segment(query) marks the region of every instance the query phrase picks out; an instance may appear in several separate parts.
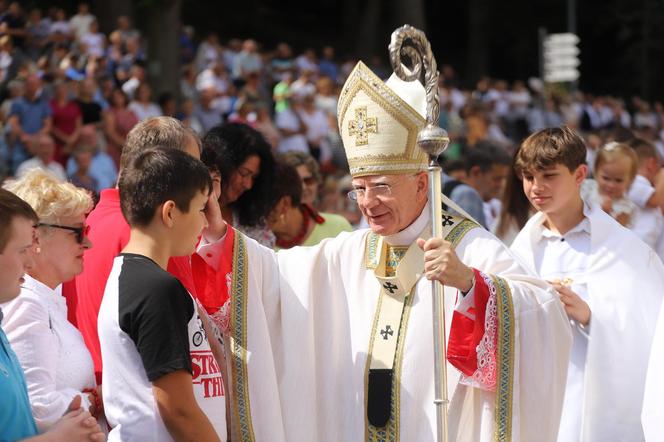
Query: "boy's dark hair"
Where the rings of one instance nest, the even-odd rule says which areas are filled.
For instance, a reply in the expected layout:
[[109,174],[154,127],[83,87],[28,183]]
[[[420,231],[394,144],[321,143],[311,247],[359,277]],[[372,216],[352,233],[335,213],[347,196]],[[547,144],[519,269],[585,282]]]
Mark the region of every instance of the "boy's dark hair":
[[466,171],[466,164],[464,158],[453,159],[449,159],[443,155],[438,156],[438,162],[441,167],[445,173],[449,175],[451,173],[457,171]]
[[262,134],[247,125],[236,123],[225,123],[211,128],[202,140],[203,148],[201,159],[210,169],[220,172],[222,189],[228,185],[232,175],[249,157],[254,155],[260,157],[260,172],[253,182],[253,187],[242,194],[231,206],[238,214],[240,225],[253,226],[262,223],[270,210],[269,194],[272,190],[273,180],[274,158],[271,151],[271,147]]
[[493,165],[502,165],[511,166],[512,160],[508,153],[501,147],[486,141],[481,141],[476,144],[474,148],[469,148],[465,157],[465,169],[468,173],[474,166],[479,166],[481,172],[485,173],[490,170]]
[[275,167],[274,185],[270,193],[270,206],[272,211],[282,197],[287,196],[291,197],[291,205],[296,208],[301,204],[301,200],[303,191],[303,183],[295,167],[291,165],[282,157],[277,159]]
[[198,192],[209,192],[212,187],[211,179],[208,170],[202,162],[181,151],[168,148],[158,147],[142,151],[134,155],[121,175],[118,183],[122,212],[130,226],[146,226],[150,224],[158,207],[167,201],[172,200],[180,211],[189,212],[191,201]]
[[515,170],[520,177],[527,170],[541,170],[553,167],[558,164],[564,165],[570,172],[574,172],[578,167],[586,162],[586,147],[582,138],[573,130],[565,126],[555,128],[548,128],[535,132],[523,141],[516,157]]
[[3,253],[12,233],[12,223],[15,218],[24,218],[31,221],[36,224],[39,220],[38,216],[29,204],[11,192],[7,190],[0,188],[0,253]]

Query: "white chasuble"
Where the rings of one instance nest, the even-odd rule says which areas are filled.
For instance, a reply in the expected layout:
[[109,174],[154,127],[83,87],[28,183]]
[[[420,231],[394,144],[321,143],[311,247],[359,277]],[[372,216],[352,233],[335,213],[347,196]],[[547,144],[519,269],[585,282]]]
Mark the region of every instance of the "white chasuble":
[[662,440],[664,433],[664,303],[661,308],[654,338],[653,339],[646,381],[642,414],[642,424],[646,442],[654,442]]
[[[583,386],[581,428],[578,440],[585,442],[616,441],[638,441],[644,438],[640,418],[650,346],[653,338],[657,317],[664,292],[664,266],[655,253],[632,232],[620,225],[598,207],[591,207],[586,217],[590,222],[591,243],[587,269],[584,275],[577,275],[573,283],[586,286],[591,316]],[[543,222],[543,213],[538,213],[530,219],[513,243],[511,249],[528,265],[534,268],[533,252],[539,225]]]
[[[276,253],[236,232],[233,289],[231,293],[231,389],[233,429],[240,429],[240,440],[280,440],[270,435],[269,407],[279,407],[283,420],[283,437],[289,441],[435,441],[436,431],[434,388],[431,282],[420,277],[405,300],[398,329],[391,328],[398,340],[394,357],[389,419],[385,427],[372,427],[367,418],[368,375],[371,363],[371,338],[383,335],[374,332],[382,286],[372,268],[372,246],[379,238],[368,230],[342,234],[312,247],[298,247]],[[450,441],[532,440],[555,441],[561,410],[571,338],[569,323],[555,295],[529,274],[494,236],[469,221],[446,216],[446,222],[455,222],[447,236],[462,261],[477,270],[475,288],[463,298],[454,288],[445,287],[446,334],[450,340],[448,356],[449,426]],[[392,246],[410,246],[430,221],[426,207],[418,219],[402,232],[382,239]],[[214,264],[214,249],[202,247],[198,255]],[[272,404],[278,394],[279,405]]]

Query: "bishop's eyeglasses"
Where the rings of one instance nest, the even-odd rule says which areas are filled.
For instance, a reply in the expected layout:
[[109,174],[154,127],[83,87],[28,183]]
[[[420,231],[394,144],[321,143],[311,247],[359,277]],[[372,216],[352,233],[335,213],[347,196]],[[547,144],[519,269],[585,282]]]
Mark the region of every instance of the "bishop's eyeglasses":
[[369,192],[375,197],[381,198],[387,197],[392,194],[392,188],[405,182],[406,181],[402,180],[389,183],[376,183],[375,185],[364,188],[365,187],[359,187],[351,190],[347,193],[347,197],[351,200],[357,202],[358,200],[362,200],[368,196]]

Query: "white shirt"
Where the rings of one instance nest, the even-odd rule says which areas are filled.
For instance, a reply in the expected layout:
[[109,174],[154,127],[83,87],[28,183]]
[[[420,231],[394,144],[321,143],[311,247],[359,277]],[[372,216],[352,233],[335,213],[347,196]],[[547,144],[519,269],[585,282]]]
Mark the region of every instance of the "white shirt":
[[80,14],[76,14],[70,19],[69,24],[73,30],[77,39],[80,39],[83,35],[87,33],[91,24],[95,20],[95,16],[91,14],[82,15]]
[[67,175],[62,165],[55,161],[52,161],[46,164],[38,157],[33,157],[21,163],[17,169],[15,177],[20,178],[30,170],[35,169],[41,169],[52,174],[58,179],[62,181],[67,181]]
[[196,58],[196,66],[200,72],[212,63],[216,62],[221,60],[221,51],[219,46],[212,44],[207,41],[203,41],[200,45],[197,51]]
[[654,247],[654,249],[656,253],[664,263],[664,230],[660,235]]
[[131,77],[131,78],[126,81],[126,82],[122,84],[121,88],[124,93],[131,99],[133,99],[135,94],[136,90],[140,84],[140,80],[139,80],[135,77]]
[[300,78],[294,81],[291,85],[290,89],[292,94],[297,96],[304,97],[310,95],[314,95],[316,92],[316,87],[311,82],[307,82]]
[[81,36],[80,39],[82,43],[86,44],[87,48],[87,54],[99,58],[104,55],[105,41],[106,38],[104,34],[98,33],[93,34],[88,32]]
[[322,110],[316,109],[310,113],[304,110],[299,112],[299,116],[306,126],[307,130],[306,137],[311,142],[319,141],[320,155],[320,162],[328,161],[331,157],[331,153],[327,137],[329,130],[329,123],[326,115]]
[[69,22],[65,21],[56,21],[51,24],[50,33],[53,34],[61,34],[66,35],[70,34],[71,30],[71,26]]
[[[540,238],[536,243],[533,254],[536,271],[541,278],[548,281],[559,280],[567,285],[587,303],[589,298],[586,285],[573,282],[579,277],[585,273],[588,267],[591,248],[590,223],[586,216],[579,224],[564,235],[560,235],[551,231],[542,224]],[[584,377],[588,344],[588,336],[586,331],[577,325],[572,327],[573,335],[573,340],[569,366],[558,441],[565,442],[579,440],[581,432],[581,421],[583,413],[583,399]],[[584,216],[589,209],[584,205]]]
[[218,92],[223,94],[228,92],[230,86],[230,82],[225,78],[219,76],[215,74],[214,70],[210,68],[203,71],[197,76],[196,81],[196,90],[201,91],[211,88]]
[[103,392],[106,416],[112,427],[108,440],[114,442],[160,442],[173,440],[157,406],[152,383],[173,372],[191,367],[191,392],[201,410],[207,417],[222,441],[226,441],[225,391],[220,368],[210,349],[209,339],[220,339],[220,336],[208,336],[198,315],[196,303],[180,282],[148,258],[140,255],[122,254],[115,258],[106,286],[98,317],[98,328],[103,362]]
[[493,226],[499,217],[502,209],[502,204],[500,200],[496,198],[492,198],[491,200],[483,202],[483,210],[485,218],[486,226]]
[[[653,208],[641,209],[637,208],[631,228],[634,233],[649,246],[654,250],[657,251],[657,245],[661,238],[664,225],[664,218],[661,210],[658,206]],[[663,255],[659,254],[660,258]]]
[[92,359],[80,333],[67,319],[67,308],[65,298],[39,281],[25,274],[25,282],[18,297],[11,301],[2,305],[4,316],[2,326],[24,370],[26,383],[34,417],[40,431],[44,431],[56,422],[67,410],[69,404],[75,396],[80,394],[83,400],[82,406],[87,409],[90,405],[87,399],[87,394],[81,394],[83,389],[95,387],[94,367]]
[[635,203],[639,208],[645,208],[647,203],[647,202],[655,191],[649,180],[643,176],[637,174],[633,182],[630,187],[627,195],[629,199]]
[[132,111],[137,117],[139,121],[142,121],[152,117],[157,117],[163,115],[160,107],[154,103],[143,104],[136,101],[134,101],[129,104],[128,109]]
[[[310,154],[306,136],[302,134],[295,134],[288,136],[283,135],[278,145],[277,150],[280,153],[285,153],[291,151],[297,151]],[[300,120],[292,110],[288,109],[281,112],[277,113],[275,121],[277,128],[282,129],[293,131],[301,129],[301,124]]]

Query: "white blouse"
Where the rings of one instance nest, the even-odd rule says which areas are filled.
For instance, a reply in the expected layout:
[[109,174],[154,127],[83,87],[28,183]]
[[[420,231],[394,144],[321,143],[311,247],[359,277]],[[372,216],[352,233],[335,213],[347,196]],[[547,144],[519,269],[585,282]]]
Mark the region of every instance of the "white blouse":
[[94,368],[92,359],[80,333],[67,319],[67,308],[65,298],[45,285],[26,274],[20,295],[13,300],[1,305],[4,316],[2,326],[19,360],[24,371],[34,418],[40,431],[44,431],[57,421],[67,410],[69,404],[76,395],[82,395],[82,405],[86,410],[90,405],[85,394],[80,394],[84,388],[95,388]]
[[152,117],[157,117],[162,115],[162,110],[157,104],[153,103],[144,104],[137,101],[134,101],[129,104],[128,109],[134,112],[139,121],[142,121]]

